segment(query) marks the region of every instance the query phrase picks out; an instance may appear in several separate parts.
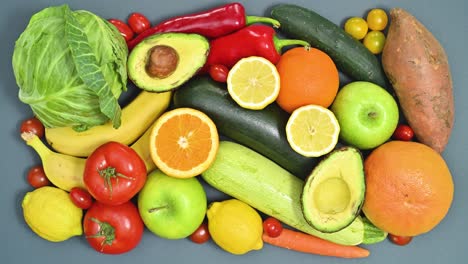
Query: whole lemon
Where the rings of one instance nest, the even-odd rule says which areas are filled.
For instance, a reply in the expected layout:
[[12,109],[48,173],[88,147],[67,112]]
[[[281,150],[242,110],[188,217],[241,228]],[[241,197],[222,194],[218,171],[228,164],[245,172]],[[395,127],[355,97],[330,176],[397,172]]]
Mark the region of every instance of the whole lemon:
[[260,250],[263,246],[263,242],[262,238],[263,228],[261,216],[259,214],[256,210],[247,204],[237,199],[231,199],[219,202],[213,202],[207,211],[208,225],[209,231],[214,242],[223,249],[233,254],[239,255],[244,254],[252,250]]
[[36,234],[45,239],[52,242],[58,242],[66,240],[73,236],[77,236],[82,234],[82,227],[81,222],[83,213],[81,209],[75,206],[71,200],[67,192],[58,188],[49,186],[45,186],[28,193],[25,195],[22,202],[23,214],[25,220],[28,225]]

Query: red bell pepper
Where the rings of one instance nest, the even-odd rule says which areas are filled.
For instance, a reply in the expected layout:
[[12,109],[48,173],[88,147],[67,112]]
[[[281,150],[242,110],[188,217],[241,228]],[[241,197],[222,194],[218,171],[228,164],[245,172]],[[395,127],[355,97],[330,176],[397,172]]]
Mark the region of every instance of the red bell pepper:
[[201,12],[171,18],[141,33],[132,40],[128,42],[129,49],[131,49],[145,38],[154,34],[165,32],[196,33],[204,36],[208,38],[215,38],[229,34],[253,23],[269,23],[278,28],[280,24],[277,20],[268,17],[246,16],[245,10],[242,4],[238,3],[231,3]]
[[282,48],[289,45],[301,45],[306,47],[310,46],[308,42],[302,40],[292,39],[279,39],[276,35],[276,31],[271,26],[259,25],[251,25],[228,35],[214,39],[210,41],[210,52],[208,56],[207,61],[204,67],[204,73],[213,65],[223,65],[230,69],[236,63],[243,58],[251,56],[258,56],[263,57],[275,64],[279,61]]

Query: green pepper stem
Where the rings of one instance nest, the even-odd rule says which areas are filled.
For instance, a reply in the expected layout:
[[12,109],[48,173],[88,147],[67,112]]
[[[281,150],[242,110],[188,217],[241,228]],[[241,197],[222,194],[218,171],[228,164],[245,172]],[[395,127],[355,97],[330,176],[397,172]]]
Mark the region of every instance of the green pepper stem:
[[280,27],[280,23],[279,21],[272,18],[267,17],[253,16],[246,16],[246,25],[250,25],[256,23],[262,23],[271,24],[273,27],[278,28]]
[[275,36],[274,37],[273,39],[275,47],[278,53],[281,53],[281,51],[285,46],[296,45],[300,45],[305,47],[306,48],[310,48],[310,44],[307,42],[303,40],[295,39],[280,39]]

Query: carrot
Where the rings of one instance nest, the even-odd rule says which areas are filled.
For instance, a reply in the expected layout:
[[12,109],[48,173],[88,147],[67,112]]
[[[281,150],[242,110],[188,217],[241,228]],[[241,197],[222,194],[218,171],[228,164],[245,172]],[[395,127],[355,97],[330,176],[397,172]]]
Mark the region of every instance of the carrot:
[[350,246],[337,244],[311,235],[304,233],[288,229],[284,229],[278,237],[270,237],[265,233],[261,236],[264,242],[272,245],[300,252],[320,255],[325,256],[331,256],[343,258],[364,258],[369,256],[370,252],[366,249],[356,246]]

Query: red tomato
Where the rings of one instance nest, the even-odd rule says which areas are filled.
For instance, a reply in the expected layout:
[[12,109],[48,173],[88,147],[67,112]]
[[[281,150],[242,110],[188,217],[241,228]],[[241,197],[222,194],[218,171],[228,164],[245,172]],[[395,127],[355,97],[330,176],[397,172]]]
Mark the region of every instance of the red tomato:
[[128,21],[128,23],[131,29],[137,34],[139,34],[148,29],[151,27],[151,24],[147,17],[140,13],[133,13],[129,16]]
[[218,82],[226,83],[224,82],[226,82],[229,71],[229,70],[226,66],[222,65],[211,65],[209,68],[209,74],[212,79]]
[[69,194],[72,201],[76,206],[82,209],[86,209],[90,208],[93,202],[93,200],[91,196],[85,189],[79,187],[75,187],[71,189]]
[[264,220],[263,225],[264,232],[270,237],[278,237],[281,233],[283,229],[281,222],[275,218],[271,217],[268,217],[268,218]]
[[412,140],[414,136],[414,132],[410,126],[402,124],[399,124],[395,130],[392,137],[397,140],[406,141],[410,141]]
[[137,153],[131,148],[126,145],[116,142],[111,141],[100,146],[90,154],[86,161],[83,180],[87,190],[95,199],[105,204],[116,205],[129,201],[132,197],[140,191],[146,181],[147,173],[145,163]]
[[108,19],[108,21],[114,25],[127,42],[133,39],[134,35],[134,33],[130,27],[124,22],[122,20],[116,19]]
[[391,234],[388,235],[390,241],[395,244],[401,246],[407,245],[408,244],[412,241],[412,237],[410,236],[399,236]]
[[51,185],[51,183],[47,178],[42,166],[38,165],[31,168],[28,172],[27,176],[27,180],[30,185],[35,188],[38,188]]
[[40,120],[39,120],[35,117],[31,118],[30,118],[23,121],[20,128],[20,132],[22,133],[27,132],[31,132],[35,134],[40,138],[42,138],[44,135],[45,128],[44,127]]
[[191,241],[198,244],[202,244],[208,241],[211,237],[209,232],[207,223],[205,222],[203,222],[189,237]]
[[87,211],[83,220],[83,228],[85,236],[89,244],[98,252],[108,254],[119,254],[127,252],[135,248],[141,240],[144,229],[144,224],[139,214],[137,207],[130,201],[119,205],[106,205],[96,200]]

